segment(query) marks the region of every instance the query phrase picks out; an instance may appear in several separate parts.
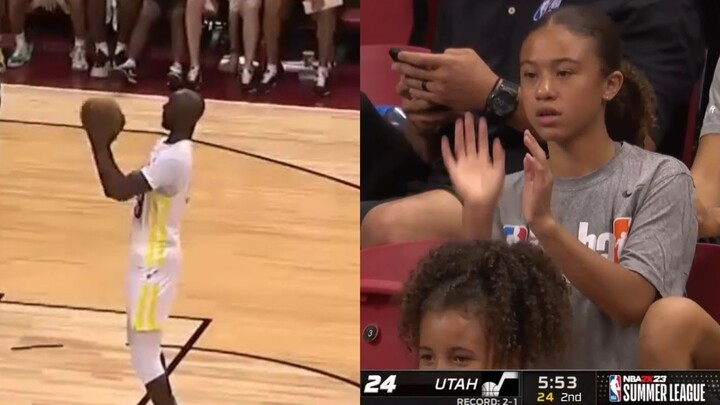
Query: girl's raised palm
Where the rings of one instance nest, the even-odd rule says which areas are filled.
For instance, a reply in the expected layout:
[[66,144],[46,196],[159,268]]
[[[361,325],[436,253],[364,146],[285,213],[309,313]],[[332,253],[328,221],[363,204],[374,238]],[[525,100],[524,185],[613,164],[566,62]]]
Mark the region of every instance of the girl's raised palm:
[[456,192],[463,203],[468,202],[483,204],[496,204],[503,186],[505,175],[505,153],[498,138],[493,141],[493,159],[491,159],[489,152],[487,124],[485,118],[480,118],[478,126],[477,142],[472,113],[466,113],[463,119],[458,119],[455,126],[454,153],[450,149],[449,139],[443,137],[441,146],[444,163]]

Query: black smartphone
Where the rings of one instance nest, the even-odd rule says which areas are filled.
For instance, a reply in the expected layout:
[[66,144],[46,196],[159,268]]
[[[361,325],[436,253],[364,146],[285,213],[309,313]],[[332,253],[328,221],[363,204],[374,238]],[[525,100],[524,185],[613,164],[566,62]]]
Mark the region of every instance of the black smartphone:
[[389,54],[391,58],[394,62],[400,62],[398,58],[398,55],[401,50],[398,48],[397,48],[394,47],[389,49]]

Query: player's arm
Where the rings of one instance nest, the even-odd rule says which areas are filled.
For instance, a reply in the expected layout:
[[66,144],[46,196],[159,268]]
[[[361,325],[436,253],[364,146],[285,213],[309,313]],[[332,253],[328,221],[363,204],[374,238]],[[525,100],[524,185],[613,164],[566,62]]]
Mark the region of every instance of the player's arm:
[[120,170],[115,161],[110,145],[93,145],[92,150],[97,170],[105,195],[110,198],[119,201],[127,201],[135,196],[143,194],[151,190],[151,187],[143,174],[138,171],[133,172],[126,175]]
[[702,126],[696,155],[691,171],[695,185],[698,205],[698,213],[700,217],[700,237],[710,237],[720,235],[720,185],[720,160],[718,156],[720,152],[720,63],[717,63],[713,79],[709,91],[709,99]]
[[[532,229],[544,250],[560,268],[569,281],[617,324],[624,326],[640,324],[649,306],[654,302],[658,295],[662,297],[682,295],[694,252],[697,235],[697,224],[693,203],[693,186],[690,176],[686,173],[666,175],[662,180],[651,183],[639,202],[640,206],[632,220],[629,233],[620,254],[619,263],[607,259],[590,249],[573,235],[554,221]],[[609,252],[612,260],[613,250],[610,246]]]

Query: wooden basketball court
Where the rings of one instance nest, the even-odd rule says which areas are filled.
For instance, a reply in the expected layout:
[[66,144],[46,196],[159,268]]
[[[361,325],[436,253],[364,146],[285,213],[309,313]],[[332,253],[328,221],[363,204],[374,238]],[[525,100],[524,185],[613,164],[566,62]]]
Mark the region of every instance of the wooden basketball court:
[[[359,298],[359,189],[359,112],[309,108],[208,101],[206,114],[196,135],[194,181],[182,230],[184,261],[178,296],[163,338],[174,391],[180,404],[359,404]],[[124,286],[132,205],[104,199],[84,132],[77,127],[80,104],[95,92],[5,85],[3,89],[0,121],[0,296],[0,384],[0,403],[11,405],[110,405],[143,403],[143,389],[133,373],[125,345]],[[162,97],[117,94],[127,119],[126,129],[113,148],[119,165],[126,171],[143,165],[160,129]]]

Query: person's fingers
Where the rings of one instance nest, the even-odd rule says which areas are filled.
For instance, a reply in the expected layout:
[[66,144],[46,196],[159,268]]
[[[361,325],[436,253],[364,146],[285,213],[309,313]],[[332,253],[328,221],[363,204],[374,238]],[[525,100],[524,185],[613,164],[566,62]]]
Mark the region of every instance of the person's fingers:
[[465,157],[465,141],[464,137],[465,135],[464,122],[462,118],[457,118],[455,125],[455,137],[454,141],[455,145],[455,158],[459,160]]
[[482,117],[478,121],[478,128],[477,135],[478,145],[477,152],[480,157],[485,160],[489,161],[488,135],[486,118]]
[[523,168],[524,172],[525,182],[530,182],[534,181],[535,175],[534,167],[532,162],[533,158],[529,153],[526,153],[526,154],[523,160]]
[[424,100],[410,99],[405,99],[402,103],[402,107],[403,111],[407,114],[420,113],[430,113],[433,105]]
[[436,80],[436,75],[434,70],[430,70],[414,66],[407,63],[396,62],[391,65],[391,70],[392,70],[405,76],[413,78],[417,80],[428,80],[426,81]]
[[524,143],[534,158],[536,160],[544,165],[547,160],[546,154],[535,138],[533,136],[529,130],[524,130]]
[[446,63],[448,59],[447,55],[423,52],[401,51],[398,54],[398,60],[405,63],[421,69],[434,69],[439,67]]
[[457,163],[452,153],[450,144],[449,140],[445,135],[441,139],[441,153],[443,160],[445,166],[447,170],[452,179],[454,177],[455,169]]
[[501,142],[499,138],[495,138],[493,142],[493,166],[500,170],[504,173],[505,169],[505,152]]
[[476,147],[474,121],[474,116],[469,112],[464,113],[464,129],[465,137],[463,146],[465,153],[471,157],[477,157],[478,155]]

